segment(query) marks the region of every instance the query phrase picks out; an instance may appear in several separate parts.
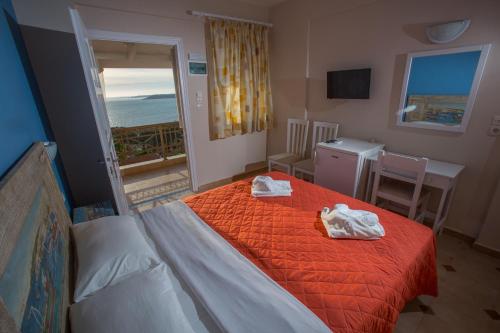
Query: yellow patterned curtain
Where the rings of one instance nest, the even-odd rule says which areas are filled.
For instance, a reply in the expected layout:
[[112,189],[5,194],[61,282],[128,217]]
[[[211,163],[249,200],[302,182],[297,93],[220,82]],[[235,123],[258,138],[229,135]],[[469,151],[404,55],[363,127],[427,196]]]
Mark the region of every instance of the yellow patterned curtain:
[[264,26],[240,22],[213,19],[209,19],[208,45],[209,49],[209,84],[211,107],[211,135],[215,140],[230,136],[264,130],[271,127],[272,118],[272,102],[269,67],[268,28]]

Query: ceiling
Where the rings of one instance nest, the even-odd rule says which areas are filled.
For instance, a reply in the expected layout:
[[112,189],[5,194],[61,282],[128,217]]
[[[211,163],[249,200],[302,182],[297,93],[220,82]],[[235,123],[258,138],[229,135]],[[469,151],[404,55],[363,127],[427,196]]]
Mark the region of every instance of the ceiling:
[[129,43],[113,41],[109,41],[93,40],[92,45],[96,60],[101,68],[172,68],[172,46],[136,43]]

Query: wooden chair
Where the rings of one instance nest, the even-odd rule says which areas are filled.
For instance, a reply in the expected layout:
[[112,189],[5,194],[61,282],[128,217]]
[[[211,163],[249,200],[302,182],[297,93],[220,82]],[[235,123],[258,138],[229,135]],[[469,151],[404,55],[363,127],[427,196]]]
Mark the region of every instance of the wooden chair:
[[292,172],[293,176],[297,176],[297,173],[305,174],[311,176],[314,180],[314,161],[316,146],[317,143],[337,138],[338,132],[339,124],[335,123],[313,121],[313,130],[311,152],[311,158],[293,163],[292,167]]
[[[372,190],[371,203],[376,205],[378,198],[388,201],[392,204],[396,204],[391,208],[397,212],[401,212],[399,208],[403,206],[408,209],[406,214],[410,219],[422,222],[426,211],[430,193],[422,189],[428,159],[424,158],[418,158],[406,156],[380,151],[378,157],[376,164],[374,184]],[[416,217],[419,206],[421,212]]]
[[309,122],[308,120],[294,119],[288,119],[287,130],[287,152],[274,155],[268,157],[268,168],[270,172],[275,165],[284,169],[285,169],[288,174],[291,174],[292,164],[302,159],[304,160],[308,133]]

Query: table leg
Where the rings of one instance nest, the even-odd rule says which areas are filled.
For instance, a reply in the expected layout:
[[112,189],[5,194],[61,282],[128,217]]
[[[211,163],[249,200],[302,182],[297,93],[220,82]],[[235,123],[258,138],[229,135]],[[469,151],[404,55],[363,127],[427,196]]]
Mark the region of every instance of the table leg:
[[454,181],[453,184],[447,189],[443,189],[439,205],[436,214],[433,227],[433,232],[441,234],[442,230],[442,225],[446,219],[448,215],[452,200],[454,192],[455,192],[456,184]]
[[368,174],[368,178],[365,193],[365,202],[369,202],[370,198],[370,194],[372,186],[373,176],[373,161],[369,160]]
[[457,184],[454,183],[451,188],[447,191],[448,193],[442,219],[440,220],[438,228],[439,235],[442,233],[443,229],[442,225],[446,219],[447,219],[452,200],[453,200],[453,198],[456,186],[455,185]]

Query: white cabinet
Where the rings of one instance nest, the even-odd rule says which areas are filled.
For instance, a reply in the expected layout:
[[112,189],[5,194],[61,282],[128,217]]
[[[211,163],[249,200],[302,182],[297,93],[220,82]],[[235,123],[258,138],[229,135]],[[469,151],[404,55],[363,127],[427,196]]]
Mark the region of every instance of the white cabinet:
[[316,147],[315,168],[315,183],[319,185],[353,197],[357,197],[361,175],[365,165],[365,161],[367,157],[378,153],[379,150],[383,149],[384,145],[355,139],[345,138],[339,138],[340,143],[318,143]]

